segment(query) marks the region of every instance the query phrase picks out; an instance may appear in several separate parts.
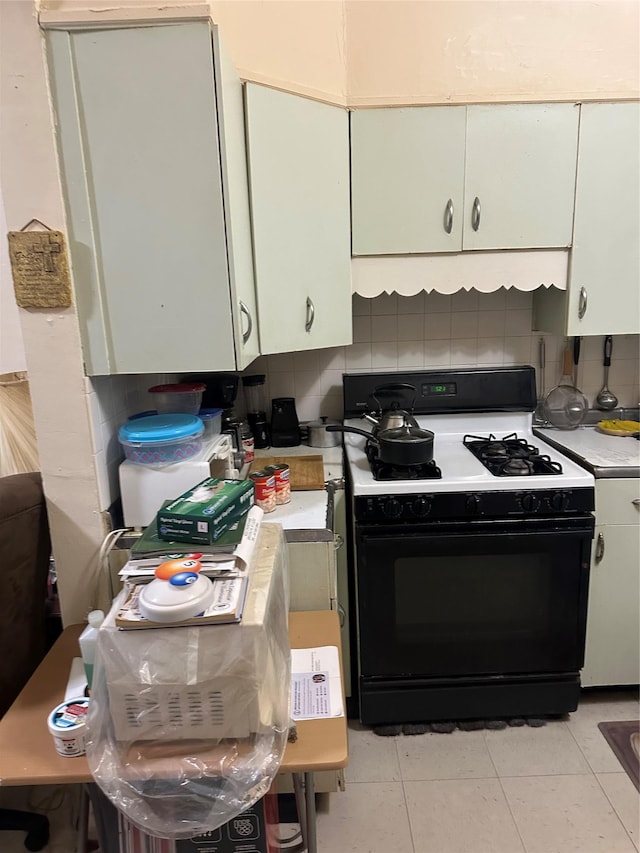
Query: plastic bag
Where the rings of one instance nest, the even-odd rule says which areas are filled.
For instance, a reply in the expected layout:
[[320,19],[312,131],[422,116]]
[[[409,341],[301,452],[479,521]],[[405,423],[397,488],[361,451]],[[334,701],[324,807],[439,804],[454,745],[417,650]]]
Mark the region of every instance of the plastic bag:
[[289,725],[290,651],[287,626],[286,545],[281,526],[263,523],[249,571],[250,581],[241,624],[118,630],[113,621],[122,599],[119,595],[99,631],[92,691],[87,724],[87,757],[93,777],[112,803],[147,834],[168,838],[187,838],[219,827],[249,807],[266,794],[279,769],[285,749]]

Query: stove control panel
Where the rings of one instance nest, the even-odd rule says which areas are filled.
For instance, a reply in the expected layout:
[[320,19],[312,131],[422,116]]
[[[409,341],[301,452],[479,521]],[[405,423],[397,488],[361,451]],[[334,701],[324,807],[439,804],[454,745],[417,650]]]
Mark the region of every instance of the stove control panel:
[[411,523],[428,522],[444,519],[497,518],[549,516],[590,512],[595,509],[595,495],[593,487],[569,489],[495,491],[474,493],[399,494],[395,495],[356,496],[354,500],[355,516],[357,521],[373,523],[386,523],[396,521]]

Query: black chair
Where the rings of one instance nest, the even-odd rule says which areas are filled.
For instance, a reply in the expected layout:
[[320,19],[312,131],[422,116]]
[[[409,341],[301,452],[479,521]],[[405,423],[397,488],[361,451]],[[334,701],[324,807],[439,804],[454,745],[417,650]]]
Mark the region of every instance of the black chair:
[[[0,477],[0,563],[3,589],[0,598],[0,649],[11,651],[0,655],[0,717],[5,714],[44,656],[47,650],[47,629],[46,608],[48,569],[51,550],[46,508],[40,474],[36,472]],[[39,851],[47,844],[49,837],[49,822],[46,816],[34,813],[0,808],[0,830],[24,831],[26,835],[24,846],[31,851]]]

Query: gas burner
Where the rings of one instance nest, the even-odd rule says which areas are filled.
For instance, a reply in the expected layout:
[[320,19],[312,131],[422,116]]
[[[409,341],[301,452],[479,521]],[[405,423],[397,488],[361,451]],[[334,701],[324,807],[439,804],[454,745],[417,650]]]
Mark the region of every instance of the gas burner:
[[373,476],[376,481],[442,479],[442,474],[440,468],[432,461],[418,465],[406,466],[396,466],[386,463],[381,460],[375,447],[369,445],[366,450],[366,454],[369,461]]
[[492,433],[487,437],[465,435],[463,443],[494,476],[527,476],[537,474],[547,475],[562,474],[562,466],[558,463],[551,460],[549,456],[540,454],[538,448],[530,444],[524,439],[513,433],[498,440]]

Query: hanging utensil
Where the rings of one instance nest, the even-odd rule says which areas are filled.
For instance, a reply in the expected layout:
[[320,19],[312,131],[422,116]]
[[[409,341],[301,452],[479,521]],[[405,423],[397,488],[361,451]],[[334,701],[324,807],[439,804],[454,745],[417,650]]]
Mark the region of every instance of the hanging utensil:
[[538,361],[538,388],[536,409],[534,415],[535,418],[538,422],[544,420],[543,407],[544,403],[545,387],[546,348],[545,340],[542,336],[539,338]]
[[613,409],[618,405],[618,399],[608,388],[608,380],[609,368],[611,363],[612,345],[612,336],[608,335],[604,341],[604,383],[602,388],[596,398],[596,404],[598,409],[606,411]]
[[580,336],[575,336],[573,342],[573,370],[572,375],[574,388],[577,388],[578,369],[578,365],[580,356],[581,344],[581,340]]
[[573,385],[572,370],[573,357],[571,351],[567,348],[564,353],[563,364],[563,373],[557,386],[551,390],[544,400],[543,409],[545,419],[555,427],[568,430],[577,428],[583,421],[588,409],[588,402],[582,393]]

